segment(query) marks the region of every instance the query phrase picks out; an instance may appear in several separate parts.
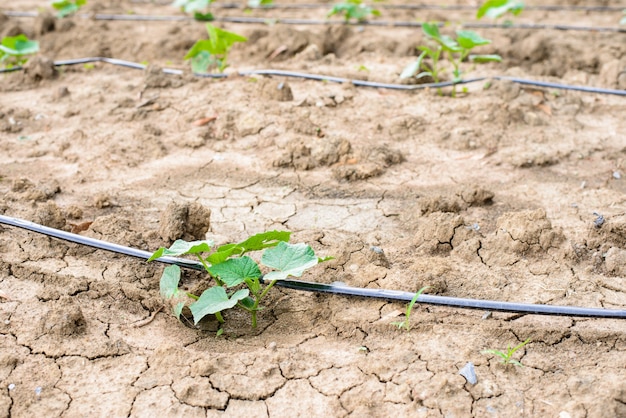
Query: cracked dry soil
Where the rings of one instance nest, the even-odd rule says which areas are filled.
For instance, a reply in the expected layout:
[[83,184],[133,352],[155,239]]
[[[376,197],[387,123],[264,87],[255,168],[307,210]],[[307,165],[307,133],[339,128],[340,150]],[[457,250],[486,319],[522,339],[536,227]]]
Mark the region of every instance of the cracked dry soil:
[[[41,42],[41,54],[50,60],[105,55],[154,65],[145,72],[104,65],[65,67],[54,73],[43,60],[34,60],[27,73],[3,75],[0,84],[0,213],[150,251],[179,238],[211,238],[223,244],[272,228],[292,231],[294,240],[310,243],[319,254],[337,257],[313,270],[305,279],[327,283],[341,281],[353,286],[414,291],[429,284],[431,293],[462,297],[589,307],[626,308],[626,135],[626,102],[620,97],[530,88],[504,82],[469,86],[470,92],[455,99],[428,91],[406,93],[300,80],[232,77],[219,81],[162,75],[156,66],[185,66],[181,58],[194,41],[205,36],[203,24],[190,22],[107,22],[84,19],[0,18],[0,35],[23,32]],[[162,267],[6,227],[0,227],[0,417],[158,416],[337,417],[459,417],[472,416],[626,417],[626,321],[514,315],[421,306],[413,313],[411,332],[401,332],[390,324],[402,316],[403,304],[273,289],[255,331],[245,316],[228,312],[224,336],[185,326],[170,315],[157,294]],[[234,69],[278,68],[394,83],[422,40],[418,30],[380,27],[226,25],[226,29],[249,36],[249,42],[235,47],[230,59]],[[502,74],[611,88],[624,88],[626,33],[532,31],[511,29],[482,31],[505,62],[474,69],[472,74]],[[615,25],[616,16],[606,13],[526,11],[519,22]],[[87,12],[167,14],[174,10],[148,2],[90,1]],[[387,19],[472,21],[470,12],[385,10]],[[480,350],[504,348],[533,339],[517,356],[526,367],[504,366]],[[473,386],[457,373],[470,360],[475,365],[478,382]],[[206,285],[203,276],[187,272],[184,285],[193,290]],[[278,16],[312,17],[315,11],[276,11]],[[35,10],[42,2],[22,1],[18,10]]]

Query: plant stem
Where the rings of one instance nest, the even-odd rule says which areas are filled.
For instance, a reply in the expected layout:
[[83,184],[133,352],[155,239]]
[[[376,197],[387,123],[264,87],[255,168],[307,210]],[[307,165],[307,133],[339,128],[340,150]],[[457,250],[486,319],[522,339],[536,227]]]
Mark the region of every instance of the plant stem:
[[223,324],[225,322],[221,314],[221,312],[216,312],[215,315],[216,318],[220,324]]
[[257,313],[259,304],[261,300],[268,292],[274,285],[276,283],[276,279],[266,286],[266,287],[261,293],[261,294],[256,297],[255,302],[253,306],[250,310],[251,314],[252,325],[252,328],[256,328],[257,324]]

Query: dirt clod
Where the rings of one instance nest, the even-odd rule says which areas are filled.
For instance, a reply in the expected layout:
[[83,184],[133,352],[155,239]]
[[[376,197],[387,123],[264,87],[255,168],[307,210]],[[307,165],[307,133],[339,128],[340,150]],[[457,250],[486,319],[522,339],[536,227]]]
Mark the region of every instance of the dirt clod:
[[160,217],[160,222],[159,233],[162,239],[170,243],[178,239],[195,240],[205,239],[205,236],[210,226],[210,220],[211,210],[196,202],[190,203],[182,203],[172,202],[167,207]]

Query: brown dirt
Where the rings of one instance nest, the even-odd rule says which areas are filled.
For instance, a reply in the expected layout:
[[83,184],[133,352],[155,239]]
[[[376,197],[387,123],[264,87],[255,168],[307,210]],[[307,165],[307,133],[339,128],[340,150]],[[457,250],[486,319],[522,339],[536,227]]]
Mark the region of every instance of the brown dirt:
[[[469,92],[454,98],[431,91],[409,93],[291,79],[231,77],[221,81],[162,75],[158,67],[188,68],[181,58],[195,40],[206,37],[202,23],[106,22],[73,17],[65,20],[14,18],[0,20],[0,35],[24,32],[40,41],[42,58],[32,61],[28,71],[0,77],[0,213],[151,251],[178,238],[208,237],[223,244],[269,229],[293,230],[293,238],[337,259],[313,270],[306,280],[410,291],[430,284],[432,293],[459,297],[626,309],[626,103],[622,97],[529,88],[505,82],[469,86]],[[402,316],[403,304],[272,289],[257,330],[251,330],[247,316],[228,312],[224,336],[187,327],[163,310],[144,323],[160,307],[159,278],[163,267],[0,226],[0,417],[153,416],[495,416],[626,417],[626,321],[502,314],[421,306],[413,313],[411,332],[400,331],[390,324]],[[251,39],[233,50],[230,69],[278,68],[394,83],[422,40],[419,30],[375,27],[252,25],[222,25]],[[625,88],[626,33],[483,30],[505,63],[472,69],[472,74],[501,74],[611,88]],[[524,11],[518,22],[616,25],[620,17],[614,13]],[[101,64],[50,69],[49,59],[107,56],[152,64],[151,70],[144,72]],[[145,2],[90,0],[87,12],[172,14],[173,9]],[[470,12],[385,11],[384,19],[472,21]],[[480,350],[505,348],[529,338],[533,341],[516,355],[526,367],[504,366]],[[324,18],[324,10],[275,11],[277,16]],[[479,383],[471,386],[458,372],[469,361],[475,365]],[[184,282],[191,288],[203,286],[203,276],[188,274]],[[19,10],[35,10],[40,2],[22,1]],[[594,211],[606,219],[598,228]],[[217,118],[199,127],[193,122]]]

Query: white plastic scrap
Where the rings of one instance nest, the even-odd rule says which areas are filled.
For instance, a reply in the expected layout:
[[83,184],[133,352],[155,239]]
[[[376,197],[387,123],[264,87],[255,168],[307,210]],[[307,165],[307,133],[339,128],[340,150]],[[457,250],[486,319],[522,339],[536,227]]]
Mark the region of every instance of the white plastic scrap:
[[463,376],[467,381],[469,383],[473,385],[477,383],[477,377],[475,371],[474,366],[472,362],[468,362],[463,368],[459,370],[459,374]]

